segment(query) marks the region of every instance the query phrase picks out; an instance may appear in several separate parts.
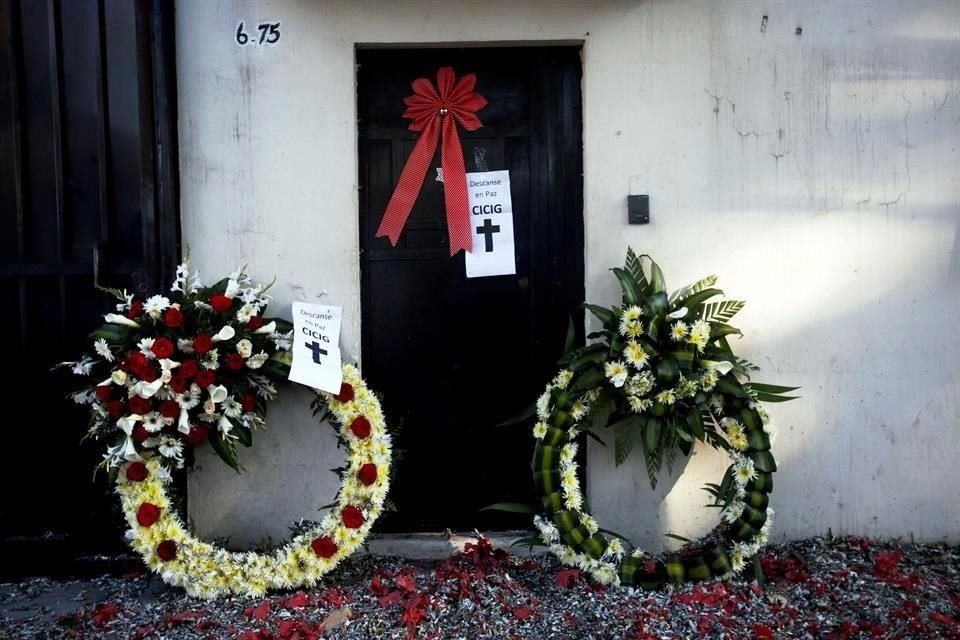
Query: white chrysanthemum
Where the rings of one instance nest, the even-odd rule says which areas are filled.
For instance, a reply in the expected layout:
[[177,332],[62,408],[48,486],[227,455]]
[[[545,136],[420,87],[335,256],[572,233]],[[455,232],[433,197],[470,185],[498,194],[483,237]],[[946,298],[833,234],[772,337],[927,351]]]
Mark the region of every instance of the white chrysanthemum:
[[676,401],[676,395],[673,389],[668,389],[658,393],[655,397],[656,401],[662,404],[667,405],[673,405]]
[[623,355],[629,363],[637,369],[641,369],[649,363],[649,356],[640,344],[635,341],[630,340],[623,351]]
[[643,310],[640,306],[633,305],[626,308],[623,312],[622,317],[630,321],[637,321],[641,318],[643,314]]
[[738,486],[744,486],[750,481],[756,479],[758,476],[754,463],[750,458],[742,457],[734,466],[734,479]]
[[561,546],[560,550],[556,554],[560,561],[564,564],[570,566],[576,565],[578,560],[578,553],[570,547],[566,545],[559,545]]
[[104,338],[98,338],[94,343],[94,350],[98,355],[108,362],[113,362],[115,358],[110,349],[108,344]]
[[599,583],[609,586],[615,586],[619,585],[619,577],[615,565],[608,563],[600,563],[599,566],[594,567],[591,573],[592,577]]
[[592,535],[596,534],[599,530],[599,526],[595,518],[588,514],[581,514],[581,520],[582,524],[587,531]]
[[576,422],[578,422],[583,419],[586,415],[588,411],[587,406],[581,402],[577,401],[571,406],[570,411],[571,418]]
[[158,450],[161,455],[174,461],[177,468],[183,467],[183,443],[176,439],[168,436],[163,436],[160,440]]
[[555,377],[553,381],[553,386],[561,390],[566,389],[573,377],[573,372],[569,370],[561,370]]
[[151,433],[159,432],[163,427],[165,423],[161,415],[156,412],[150,412],[143,416],[142,422],[145,430]]
[[705,371],[700,380],[700,385],[703,391],[708,392],[712,391],[716,386],[718,379],[716,373],[713,371]]
[[533,429],[533,434],[536,439],[542,439],[545,437],[548,428],[546,423],[542,421],[538,421],[535,425]]
[[292,331],[283,334],[275,333],[270,336],[274,343],[276,350],[281,351],[289,351],[292,347]]
[[144,311],[153,318],[159,317],[159,314],[171,306],[170,300],[164,296],[160,295],[154,295],[147,299],[144,304]]
[[632,411],[638,414],[642,413],[647,410],[653,405],[653,401],[647,398],[643,398],[636,396],[628,396],[628,402]]
[[607,549],[605,551],[604,555],[615,558],[618,560],[624,556],[625,549],[620,539],[616,538],[612,538],[608,543]]
[[744,508],[744,504],[738,501],[734,501],[727,506],[723,511],[721,515],[724,522],[731,524],[735,521],[742,515]]
[[687,338],[687,342],[695,347],[698,351],[702,352],[708,343],[710,338],[710,327],[709,323],[701,319],[694,322],[690,328],[689,335]]
[[250,356],[246,361],[246,367],[255,370],[261,368],[265,362],[269,359],[269,355],[266,352],[262,351],[255,355]]
[[628,371],[624,363],[620,361],[611,361],[605,363],[604,368],[606,377],[610,380],[613,385],[618,388],[623,386],[628,376]]
[[687,324],[679,320],[672,325],[670,335],[671,333],[671,339],[678,342],[684,340],[688,336],[690,329]]
[[739,422],[733,419],[727,419],[724,425],[725,433],[728,441],[733,448],[738,451],[742,451],[746,449],[749,444],[743,427]]
[[630,378],[626,387],[626,391],[628,395],[646,396],[653,388],[655,383],[654,378],[650,371],[644,371],[638,374],[635,374]]
[[545,420],[549,417],[550,409],[549,403],[550,405],[551,394],[549,389],[538,398],[536,404],[536,409],[537,415],[541,420]]
[[574,442],[570,442],[561,447],[560,458],[561,464],[566,465],[573,463],[578,451],[578,445]]
[[155,356],[152,350],[152,347],[156,338],[146,337],[137,342],[137,346],[141,354],[145,356],[148,359],[155,359]]
[[540,535],[541,540],[547,545],[555,543],[561,538],[558,530],[555,526],[538,515],[534,520],[535,525]]

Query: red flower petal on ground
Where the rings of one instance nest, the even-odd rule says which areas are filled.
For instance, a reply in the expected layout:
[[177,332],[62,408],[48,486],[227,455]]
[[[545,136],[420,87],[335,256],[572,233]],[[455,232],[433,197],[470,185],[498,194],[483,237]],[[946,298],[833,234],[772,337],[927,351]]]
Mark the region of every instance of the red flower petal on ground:
[[301,591],[283,601],[283,607],[288,608],[300,608],[309,605],[311,601],[308,595]]
[[362,465],[358,472],[358,478],[363,485],[369,486],[376,482],[377,476],[377,468],[375,464],[371,463],[367,463]]
[[889,552],[879,553],[874,564],[873,571],[874,576],[883,580],[888,580],[892,578],[896,575],[897,566],[903,557],[903,552],[899,550]]
[[765,625],[758,624],[754,625],[753,632],[753,637],[759,640],[775,640],[775,637],[772,631]]
[[312,541],[311,546],[315,554],[324,558],[331,558],[337,551],[339,546],[328,537],[324,536],[316,538]]
[[350,426],[352,433],[358,438],[363,439],[368,437],[371,432],[371,425],[368,419],[363,416],[359,416],[354,419]]
[[136,482],[140,482],[146,479],[149,474],[149,472],[145,464],[142,462],[137,461],[130,464],[126,470],[126,475],[127,479]]
[[567,588],[572,587],[580,583],[583,578],[582,572],[579,569],[574,568],[568,569],[559,570],[556,575],[556,583],[558,586]]
[[167,338],[161,337],[156,339],[151,347],[151,350],[157,358],[161,359],[168,358],[174,353],[174,344]]
[[175,541],[171,540],[165,540],[157,545],[156,552],[159,558],[164,561],[170,561],[176,557],[177,549],[177,545]]
[[271,603],[270,600],[266,600],[258,606],[248,610],[253,618],[259,620],[265,620],[269,615],[271,607]]
[[224,313],[230,310],[233,304],[233,300],[230,298],[222,294],[215,294],[210,297],[210,303],[214,310],[220,313]]
[[153,504],[145,502],[140,505],[137,512],[137,520],[140,525],[144,527],[149,527],[156,523],[160,515],[160,508]]
[[532,616],[534,612],[532,608],[526,607],[517,607],[514,612],[514,617],[519,620],[524,620]]
[[95,609],[91,617],[92,622],[98,627],[103,627],[117,617],[117,612],[118,608],[116,604],[111,602],[100,605]]
[[340,402],[348,402],[352,400],[355,396],[354,387],[348,383],[342,382],[340,390],[338,394],[334,395],[334,399]]
[[345,526],[349,528],[358,528],[364,523],[365,519],[361,510],[354,505],[349,505],[342,510],[341,515],[342,520]]

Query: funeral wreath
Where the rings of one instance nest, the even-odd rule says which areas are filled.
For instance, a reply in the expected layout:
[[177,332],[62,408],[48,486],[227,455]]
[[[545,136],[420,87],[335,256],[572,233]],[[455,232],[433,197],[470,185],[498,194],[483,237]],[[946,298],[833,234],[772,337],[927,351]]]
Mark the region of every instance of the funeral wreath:
[[379,402],[352,365],[343,366],[343,384],[336,395],[317,390],[316,413],[323,408],[347,453],[347,465],[340,470],[341,484],[335,503],[322,520],[302,528],[291,541],[270,553],[232,552],[193,537],[177,513],[170,495],[172,471],[184,467],[192,448],[208,443],[229,466],[240,469],[236,445],[251,446],[254,430],[265,428],[266,403],[278,396],[277,383],[285,381],[290,367],[291,323],[262,317],[271,297],[241,269],[207,288],[185,262],[179,267],[169,295],[155,295],[142,299],[114,290],[107,290],[118,298],[115,313],[106,314],[105,323],[91,335],[91,351],[76,362],[62,363],[93,383],[72,395],[73,401],[90,407],[89,437],[106,444],[102,465],[114,478],[127,523],[129,543],[164,580],[196,596],[211,597],[227,594],[259,595],[270,589],[313,584],[362,543],[387,500],[392,447]]

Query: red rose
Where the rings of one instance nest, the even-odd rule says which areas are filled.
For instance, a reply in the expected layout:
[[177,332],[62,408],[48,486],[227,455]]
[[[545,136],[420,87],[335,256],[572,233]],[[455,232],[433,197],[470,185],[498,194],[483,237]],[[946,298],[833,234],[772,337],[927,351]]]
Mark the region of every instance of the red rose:
[[246,325],[247,332],[253,332],[261,328],[264,324],[263,319],[259,316],[251,316]]
[[354,391],[353,387],[349,383],[343,382],[340,389],[339,393],[334,396],[334,400],[335,399],[340,402],[347,402],[351,401],[354,397]]
[[146,479],[146,477],[150,474],[145,464],[142,462],[137,461],[130,464],[126,470],[126,476],[129,481],[140,482]]
[[144,382],[150,383],[156,380],[160,376],[154,367],[146,366],[140,370],[135,372]]
[[160,337],[155,340],[151,348],[151,350],[158,359],[170,358],[174,351],[174,344],[168,338]]
[[185,392],[189,386],[189,381],[183,376],[178,375],[172,377],[169,383],[170,388],[176,393],[181,394]]
[[138,351],[136,352],[131,352],[128,356],[127,360],[129,368],[135,373],[139,370],[145,368],[148,364],[147,357]]
[[177,549],[176,541],[171,540],[165,540],[157,545],[156,551],[159,558],[164,561],[169,561],[176,557]]
[[208,430],[206,428],[199,426],[194,426],[185,437],[187,444],[195,446],[201,444],[207,440],[209,436]]
[[247,394],[249,395],[244,396],[242,400],[242,407],[245,412],[251,412],[255,411],[256,407],[256,400],[255,396]]
[[232,299],[222,294],[213,294],[210,299],[210,303],[214,310],[220,313],[224,313],[230,310],[233,303]]
[[363,416],[359,416],[352,421],[350,428],[355,436],[360,439],[365,439],[371,434],[371,425],[368,419]]
[[143,313],[143,303],[139,300],[133,300],[130,308],[127,313],[128,318],[134,319]]
[[361,526],[365,519],[361,510],[357,507],[353,505],[349,505],[342,510],[341,515],[342,520],[345,526],[349,528],[357,528]]
[[188,379],[194,378],[197,374],[199,370],[199,367],[196,360],[189,359],[184,361],[179,368],[179,374]]
[[197,374],[195,381],[198,386],[202,389],[205,389],[216,382],[216,372],[206,369]]
[[154,504],[145,502],[140,505],[137,514],[137,520],[140,525],[144,527],[150,527],[159,519],[160,513],[160,509]]
[[105,404],[107,410],[110,415],[114,418],[118,418],[122,416],[125,410],[123,401],[115,400],[114,401],[110,401]]
[[150,400],[135,395],[129,399],[129,409],[132,414],[144,415],[150,412],[151,408],[151,404]]
[[182,311],[178,308],[172,307],[167,309],[164,315],[164,322],[167,327],[172,328],[179,328],[183,323],[184,317]]
[[180,406],[175,400],[165,400],[160,403],[159,411],[162,416],[166,418],[177,418],[180,413]]
[[207,334],[200,334],[193,340],[193,346],[195,353],[204,354],[208,352],[212,349],[213,345],[212,339]]
[[95,393],[97,397],[101,402],[105,402],[110,399],[111,395],[111,389],[109,385],[100,385],[95,388]]
[[136,443],[141,443],[147,439],[150,435],[143,425],[138,423],[133,429],[131,437]]
[[338,547],[335,542],[328,537],[324,536],[325,537],[318,537],[312,541],[311,546],[316,555],[325,558],[329,558],[336,554]]
[[378,473],[376,465],[372,463],[367,463],[362,465],[358,473],[358,479],[366,486],[370,486],[376,481]]
[[238,353],[234,353],[229,355],[226,362],[226,366],[232,370],[239,370],[243,368],[244,364],[244,360],[242,356]]

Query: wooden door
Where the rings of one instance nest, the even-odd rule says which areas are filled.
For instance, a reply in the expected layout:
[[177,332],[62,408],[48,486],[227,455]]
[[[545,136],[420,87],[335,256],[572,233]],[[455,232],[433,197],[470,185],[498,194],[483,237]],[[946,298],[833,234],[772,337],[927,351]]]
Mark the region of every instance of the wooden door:
[[[490,529],[528,526],[528,518],[477,510],[495,501],[534,501],[529,469],[532,441],[526,428],[503,429],[495,426],[532,403],[554,371],[571,314],[584,297],[580,49],[573,47],[546,48],[470,48],[414,50],[358,50],[358,67],[363,369],[372,387],[382,393],[388,418],[402,428],[396,445],[402,450],[391,495],[399,511],[384,520],[386,530]],[[477,89],[490,103],[477,113],[485,127],[461,136],[467,171],[510,170],[516,246],[516,275],[466,279],[463,252],[450,258],[441,184],[436,181],[439,151],[397,247],[374,235],[403,166],[416,140],[402,114],[411,81],[420,76],[435,80],[437,69],[450,64],[458,74],[477,73]]]
[[69,374],[49,372],[58,361],[77,358],[106,311],[113,311],[110,297],[94,291],[95,272],[101,284],[143,294],[160,288],[171,276],[179,254],[176,179],[176,142],[172,2],[139,0],[0,0],[0,289],[4,311],[0,315],[0,333],[6,340],[6,365],[0,368],[0,384],[8,403],[17,403],[28,418],[12,422],[8,411],[0,475],[5,497],[0,502],[1,575],[56,574],[101,570],[95,559],[125,550],[117,501],[103,475],[91,483],[92,473],[103,452],[101,445],[79,443],[87,430],[88,416],[64,398],[76,383]]

